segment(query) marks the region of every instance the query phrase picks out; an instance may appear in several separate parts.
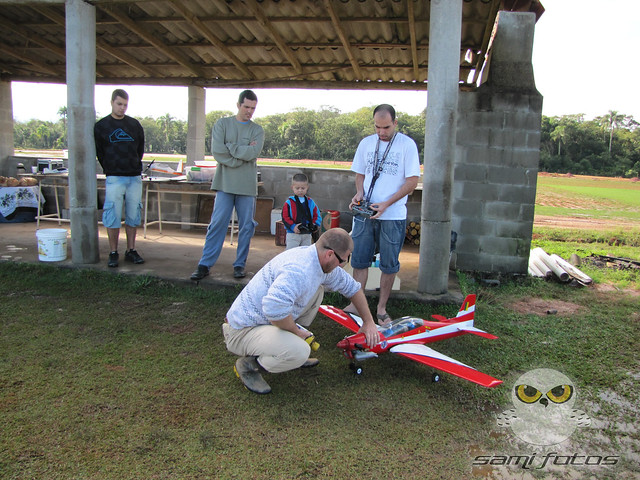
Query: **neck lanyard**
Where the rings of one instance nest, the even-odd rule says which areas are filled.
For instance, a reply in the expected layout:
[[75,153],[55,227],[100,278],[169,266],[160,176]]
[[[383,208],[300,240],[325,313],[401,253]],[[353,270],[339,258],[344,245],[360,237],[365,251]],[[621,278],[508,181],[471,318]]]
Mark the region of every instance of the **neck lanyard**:
[[378,158],[379,152],[380,140],[379,136],[378,138],[374,155],[374,163],[373,167],[374,173],[371,183],[366,196],[365,201],[369,202],[371,197],[374,186],[383,169],[386,158],[395,139],[397,132],[396,132],[391,139],[388,144],[385,150],[381,159]]

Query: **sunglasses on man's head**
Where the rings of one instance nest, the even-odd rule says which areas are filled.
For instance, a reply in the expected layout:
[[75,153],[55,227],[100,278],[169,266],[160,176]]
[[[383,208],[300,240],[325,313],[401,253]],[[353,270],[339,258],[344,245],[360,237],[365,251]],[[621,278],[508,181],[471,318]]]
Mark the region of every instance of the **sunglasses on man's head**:
[[339,254],[333,249],[331,248],[329,248],[327,249],[333,251],[334,254],[341,264],[348,262],[350,260],[351,254],[349,254],[346,260],[341,258]]

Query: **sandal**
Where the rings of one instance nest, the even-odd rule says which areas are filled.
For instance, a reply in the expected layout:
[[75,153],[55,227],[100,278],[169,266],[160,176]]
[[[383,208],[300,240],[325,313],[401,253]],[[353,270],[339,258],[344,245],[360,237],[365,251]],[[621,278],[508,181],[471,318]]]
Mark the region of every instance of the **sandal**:
[[388,313],[383,313],[385,314],[377,314],[377,318],[379,326],[388,326],[392,321],[392,320]]
[[360,314],[356,311],[349,310],[343,309],[343,312],[347,314],[355,315],[359,315]]

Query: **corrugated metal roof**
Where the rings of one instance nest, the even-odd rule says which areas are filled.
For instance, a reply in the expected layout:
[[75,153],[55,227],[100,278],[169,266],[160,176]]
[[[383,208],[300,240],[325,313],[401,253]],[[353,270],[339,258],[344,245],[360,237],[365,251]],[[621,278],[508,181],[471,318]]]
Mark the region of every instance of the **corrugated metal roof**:
[[[90,0],[96,8],[96,82],[108,84],[191,85],[226,87],[383,88],[426,89],[428,69],[429,23],[430,1],[423,0]],[[65,83],[65,3],[54,0],[0,0],[0,79],[60,83]],[[501,9],[536,12],[538,16],[545,10],[538,0],[464,0],[460,58],[460,80],[464,84],[482,64],[497,13]]]

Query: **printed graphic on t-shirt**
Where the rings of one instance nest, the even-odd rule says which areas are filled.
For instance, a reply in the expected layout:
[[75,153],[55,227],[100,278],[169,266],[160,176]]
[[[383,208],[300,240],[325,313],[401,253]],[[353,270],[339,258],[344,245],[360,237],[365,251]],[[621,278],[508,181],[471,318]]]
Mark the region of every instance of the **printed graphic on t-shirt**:
[[135,140],[127,133],[121,128],[118,128],[108,136],[111,143],[127,142],[131,142]]
[[[400,162],[401,152],[389,152],[386,158],[383,166],[382,173],[393,176],[399,175],[399,166]],[[373,170],[375,163],[374,152],[368,152],[367,155],[366,171],[365,175],[373,175]]]

